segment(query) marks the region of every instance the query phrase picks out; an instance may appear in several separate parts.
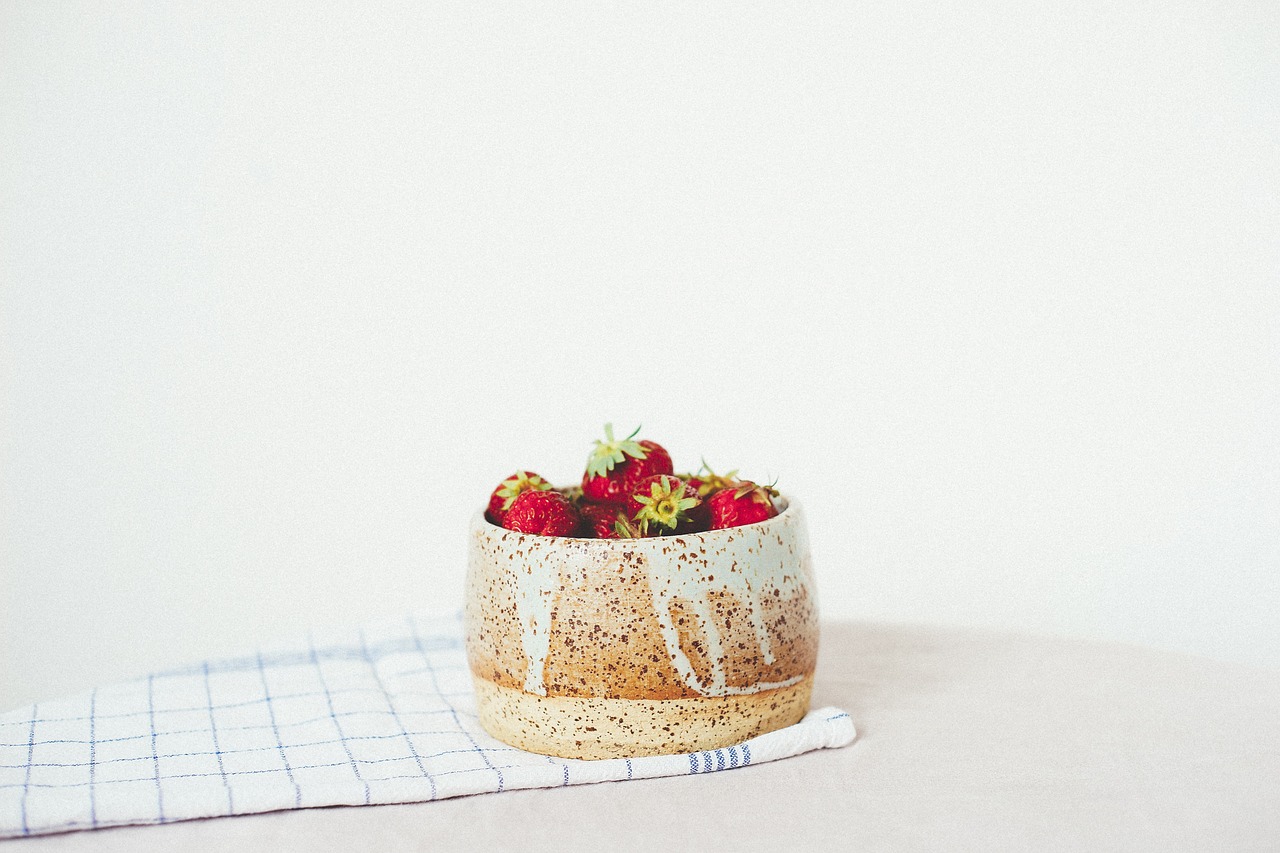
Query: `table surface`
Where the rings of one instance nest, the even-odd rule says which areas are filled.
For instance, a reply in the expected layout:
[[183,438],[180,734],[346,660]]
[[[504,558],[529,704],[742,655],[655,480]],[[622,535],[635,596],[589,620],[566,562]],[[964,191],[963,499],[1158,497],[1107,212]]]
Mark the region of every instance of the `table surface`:
[[852,713],[860,734],[854,745],[718,774],[481,795],[425,804],[318,809],[66,834],[14,841],[15,850],[45,851],[171,849],[192,853],[213,849],[294,850],[636,849],[693,845],[732,850],[1279,850],[1280,838],[1280,673],[1126,646],[955,629],[836,623],[824,625],[814,705],[839,705]]

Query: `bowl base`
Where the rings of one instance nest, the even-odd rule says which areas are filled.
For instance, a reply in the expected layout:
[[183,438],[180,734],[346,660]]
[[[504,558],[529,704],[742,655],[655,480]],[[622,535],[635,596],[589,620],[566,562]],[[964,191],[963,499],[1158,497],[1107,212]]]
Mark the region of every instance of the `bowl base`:
[[473,674],[481,724],[487,732],[506,743],[531,752],[578,759],[605,759],[688,753],[734,745],[748,739],[798,722],[808,710],[813,680],[811,674],[794,685],[746,695],[656,700],[580,697],[545,697],[502,686]]

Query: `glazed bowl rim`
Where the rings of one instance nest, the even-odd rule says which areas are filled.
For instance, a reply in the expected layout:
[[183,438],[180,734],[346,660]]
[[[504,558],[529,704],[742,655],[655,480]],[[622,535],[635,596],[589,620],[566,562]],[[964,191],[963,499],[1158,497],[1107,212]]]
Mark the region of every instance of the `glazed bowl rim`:
[[684,544],[689,542],[698,543],[714,542],[718,538],[728,537],[738,532],[759,530],[799,516],[801,509],[799,502],[785,495],[779,495],[774,502],[780,508],[776,516],[750,524],[691,533],[635,539],[601,539],[584,537],[552,536],[519,532],[494,524],[487,519],[483,509],[477,511],[472,518],[471,529],[480,531],[488,536],[498,536],[505,542],[515,543],[526,541],[541,543],[553,542],[575,548],[588,548],[600,550],[633,550],[637,548],[654,548],[677,542]]

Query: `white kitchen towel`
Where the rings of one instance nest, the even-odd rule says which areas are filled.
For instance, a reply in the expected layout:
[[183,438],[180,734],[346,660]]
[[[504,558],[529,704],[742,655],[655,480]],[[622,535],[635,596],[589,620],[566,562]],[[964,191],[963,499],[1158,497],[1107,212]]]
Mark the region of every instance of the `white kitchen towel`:
[[716,772],[851,743],[856,734],[849,715],[833,707],[812,711],[800,723],[727,748],[683,755],[594,761],[567,760],[520,751],[488,736],[479,725],[463,648],[460,616],[416,614],[393,622],[309,637],[307,642],[267,648],[251,656],[211,661],[0,715],[0,838],[129,824],[145,824],[311,807],[415,802],[508,790]]

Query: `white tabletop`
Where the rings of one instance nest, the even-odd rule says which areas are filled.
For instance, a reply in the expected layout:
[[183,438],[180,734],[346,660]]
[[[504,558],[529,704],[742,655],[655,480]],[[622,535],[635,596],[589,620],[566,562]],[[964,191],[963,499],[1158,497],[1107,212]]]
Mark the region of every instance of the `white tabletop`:
[[739,850],[1280,850],[1280,673],[1123,646],[952,629],[855,624],[826,624],[814,703],[842,706],[852,713],[860,735],[854,745],[720,774],[502,793],[415,805],[320,809],[68,834],[15,841],[15,850],[45,851],[171,849],[192,853],[213,849],[336,850],[342,851],[504,849],[544,850],[653,849],[695,846]]

